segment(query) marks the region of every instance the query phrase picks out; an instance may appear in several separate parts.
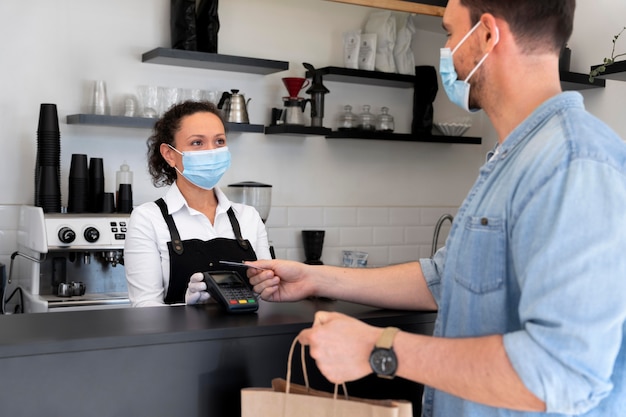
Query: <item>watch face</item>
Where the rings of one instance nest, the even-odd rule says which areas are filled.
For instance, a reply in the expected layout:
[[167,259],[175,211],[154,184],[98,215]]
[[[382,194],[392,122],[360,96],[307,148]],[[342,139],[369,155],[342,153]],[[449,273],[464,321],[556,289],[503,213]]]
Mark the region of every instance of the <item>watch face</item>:
[[392,349],[377,348],[370,354],[370,364],[373,371],[380,376],[394,376],[397,369],[397,359],[395,354]]

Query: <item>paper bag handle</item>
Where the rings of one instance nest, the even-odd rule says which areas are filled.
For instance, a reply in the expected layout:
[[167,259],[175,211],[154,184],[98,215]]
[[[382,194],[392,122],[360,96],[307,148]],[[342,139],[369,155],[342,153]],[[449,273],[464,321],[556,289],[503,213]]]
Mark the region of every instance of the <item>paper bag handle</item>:
[[[286,382],[286,387],[285,391],[288,395],[290,391],[292,364],[293,355],[296,345],[299,341],[297,336],[293,341],[291,345],[288,357],[287,371]],[[306,389],[309,390],[310,389],[305,359],[305,346],[301,344],[301,358],[302,370]],[[342,389],[346,400],[348,399],[348,395],[347,388],[345,383],[341,383]],[[336,401],[338,394],[338,388],[339,384],[334,384],[334,393],[333,397]]]

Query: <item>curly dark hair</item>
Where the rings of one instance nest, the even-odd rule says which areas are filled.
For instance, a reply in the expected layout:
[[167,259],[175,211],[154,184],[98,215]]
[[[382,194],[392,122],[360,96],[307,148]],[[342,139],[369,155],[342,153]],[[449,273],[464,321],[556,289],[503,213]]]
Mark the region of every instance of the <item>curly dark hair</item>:
[[172,184],[176,179],[176,170],[168,165],[160,152],[160,147],[162,143],[174,146],[174,137],[176,133],[180,128],[181,120],[185,117],[200,112],[205,112],[215,114],[225,126],[226,126],[220,113],[215,104],[207,101],[185,101],[171,107],[154,125],[152,134],[147,141],[147,146],[148,168],[154,185],[160,187]]

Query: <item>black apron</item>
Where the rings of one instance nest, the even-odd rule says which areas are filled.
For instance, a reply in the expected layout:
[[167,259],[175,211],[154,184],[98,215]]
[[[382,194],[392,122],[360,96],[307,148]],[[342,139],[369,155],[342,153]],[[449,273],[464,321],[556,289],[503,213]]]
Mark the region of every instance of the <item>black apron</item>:
[[239,223],[231,207],[227,212],[236,239],[217,238],[206,241],[198,239],[181,240],[172,216],[168,212],[166,202],[161,198],[155,202],[159,207],[170,231],[171,241],[167,243],[170,259],[170,272],[169,287],[164,302],[168,304],[185,302],[185,295],[191,275],[198,272],[225,270],[235,270],[246,280],[246,268],[220,264],[220,260],[237,262],[258,260],[249,241],[242,237]]

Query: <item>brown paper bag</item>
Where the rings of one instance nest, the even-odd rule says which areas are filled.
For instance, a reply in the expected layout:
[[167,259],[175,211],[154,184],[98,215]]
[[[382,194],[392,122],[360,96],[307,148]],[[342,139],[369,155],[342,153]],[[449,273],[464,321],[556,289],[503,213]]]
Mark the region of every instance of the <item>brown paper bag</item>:
[[293,352],[297,341],[297,337],[292,344],[289,355],[288,362],[287,380],[278,378],[272,381],[272,388],[245,388],[241,390],[241,417],[386,417],[412,417],[412,405],[409,401],[401,400],[376,400],[348,397],[344,384],[344,398],[338,398],[336,385],[334,394],[309,388],[307,373],[304,360],[304,348],[301,349],[303,370],[305,385],[291,384],[291,367]]

